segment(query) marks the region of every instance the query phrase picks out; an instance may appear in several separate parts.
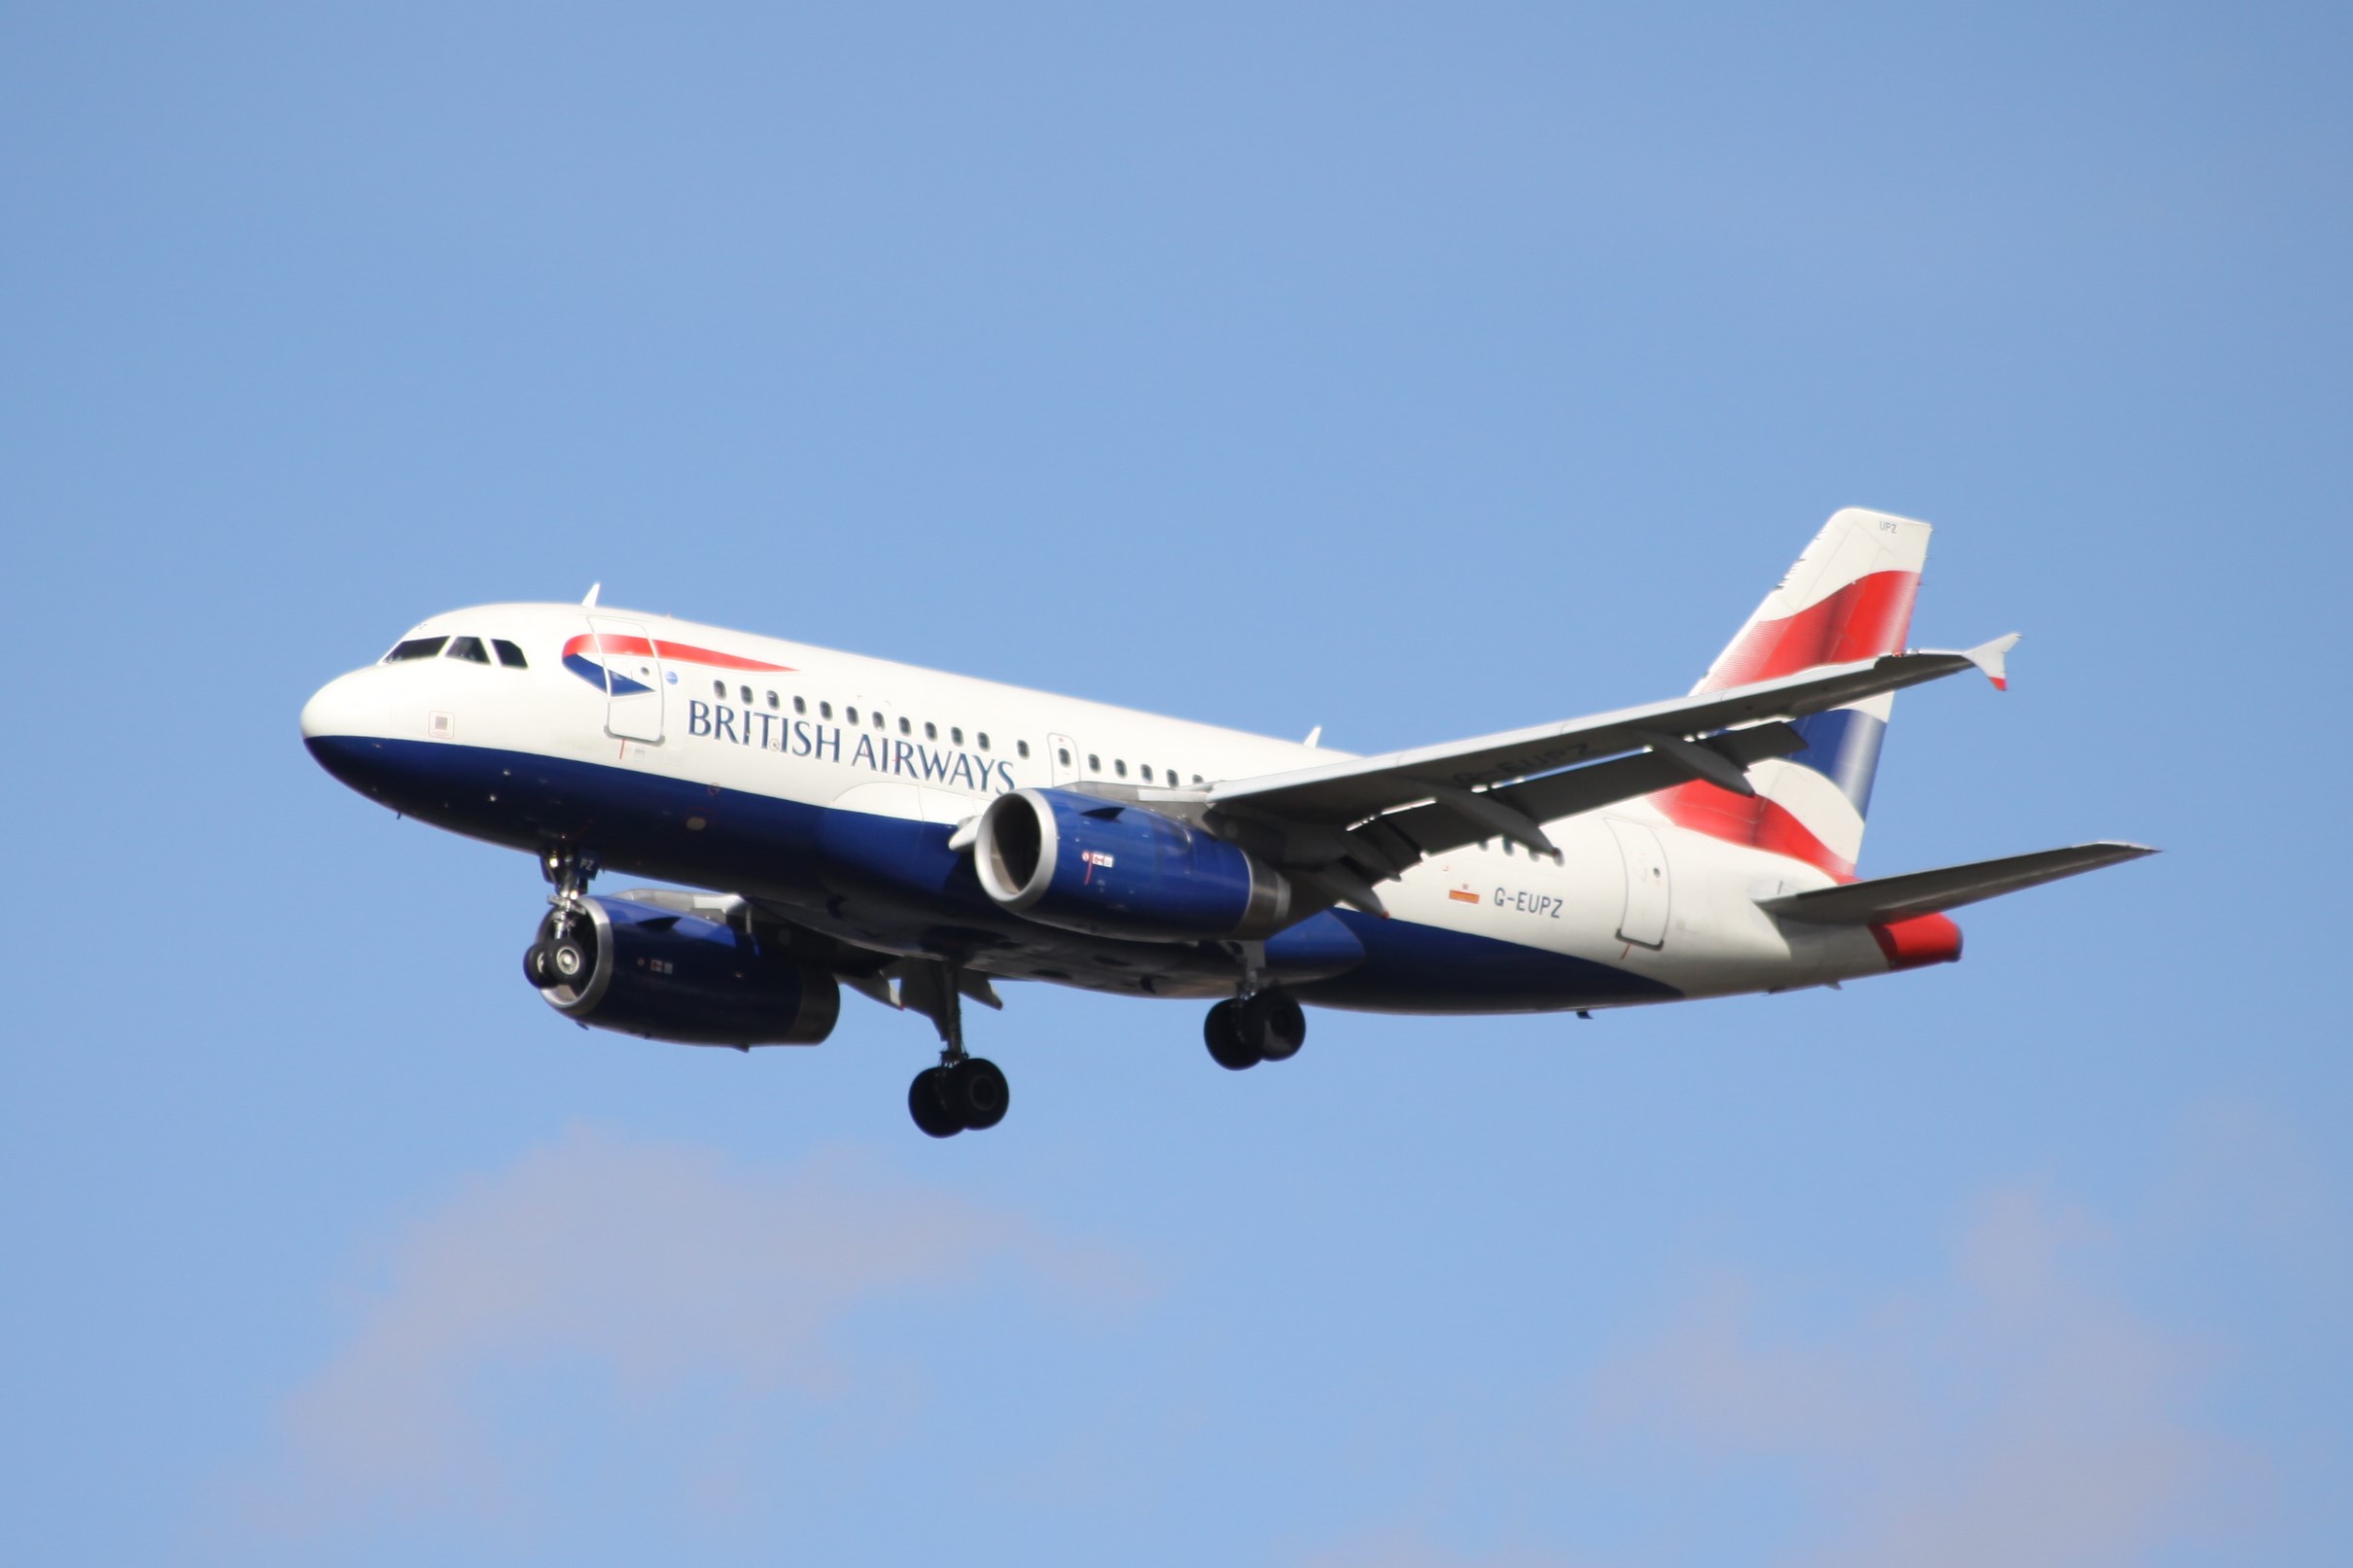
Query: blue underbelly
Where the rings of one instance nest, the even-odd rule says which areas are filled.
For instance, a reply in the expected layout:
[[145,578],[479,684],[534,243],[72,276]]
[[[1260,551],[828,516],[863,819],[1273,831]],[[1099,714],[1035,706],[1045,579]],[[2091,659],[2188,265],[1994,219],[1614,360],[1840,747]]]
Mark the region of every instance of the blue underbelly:
[[[969,855],[948,850],[949,826],[822,807],[615,766],[439,742],[317,736],[308,748],[330,775],[392,809],[459,833],[532,852],[557,840],[593,848],[607,871],[756,895],[802,908],[814,928],[904,951],[1018,956],[1066,967],[1073,984],[1133,991],[1139,967],[1218,985],[1234,961],[1215,944],[1110,943],[1044,927],[999,908],[980,888]],[[1608,965],[1493,939],[1337,909],[1292,927],[1267,943],[1270,964],[1305,1002],[1359,1010],[1442,1013],[1523,1012],[1672,998],[1673,989]],[[1129,976],[1089,974],[1089,963],[1114,963]]]

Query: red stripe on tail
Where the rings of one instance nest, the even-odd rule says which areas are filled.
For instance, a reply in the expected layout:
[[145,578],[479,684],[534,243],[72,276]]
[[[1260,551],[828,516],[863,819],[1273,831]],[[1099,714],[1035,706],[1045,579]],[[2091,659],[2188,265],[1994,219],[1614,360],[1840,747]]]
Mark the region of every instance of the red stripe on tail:
[[1740,796],[1704,782],[1692,782],[1652,795],[1648,798],[1675,824],[1731,843],[1745,844],[1812,864],[1844,884],[1855,880],[1854,864],[1828,848],[1786,809],[1762,796]]
[[1714,690],[1790,675],[1818,665],[1846,663],[1902,650],[1918,586],[1918,573],[1883,572],[1863,576],[1788,618],[1752,623],[1721,658],[1700,689]]

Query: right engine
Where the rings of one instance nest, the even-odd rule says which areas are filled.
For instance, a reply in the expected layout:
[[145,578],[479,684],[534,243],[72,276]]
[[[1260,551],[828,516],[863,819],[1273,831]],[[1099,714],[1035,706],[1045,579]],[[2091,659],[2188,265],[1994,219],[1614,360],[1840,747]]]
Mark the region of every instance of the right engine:
[[1061,789],[1023,788],[995,798],[979,819],[974,849],[976,873],[985,892],[1000,906],[1045,924],[1101,936],[1136,940],[1182,941],[1265,938],[1290,923],[1294,899],[1289,880],[1247,852],[1191,823],[1147,808]]
[[834,975],[763,947],[749,930],[693,907],[692,896],[641,892],[584,898],[585,920],[575,917],[563,936],[556,936],[557,915],[551,910],[525,960],[526,973],[551,1006],[580,1023],[653,1039],[706,1045],[817,1044],[827,1037],[838,1017],[840,991]]

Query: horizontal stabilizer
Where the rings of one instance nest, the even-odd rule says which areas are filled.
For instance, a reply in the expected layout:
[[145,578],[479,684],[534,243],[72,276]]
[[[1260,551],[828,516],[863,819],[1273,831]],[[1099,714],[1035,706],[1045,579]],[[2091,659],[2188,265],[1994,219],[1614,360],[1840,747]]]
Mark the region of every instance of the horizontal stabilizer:
[[1872,924],[1932,914],[2157,853],[2154,849],[2126,843],[2103,841],[1873,880],[1760,900],[1760,907],[1782,919],[1833,924]]

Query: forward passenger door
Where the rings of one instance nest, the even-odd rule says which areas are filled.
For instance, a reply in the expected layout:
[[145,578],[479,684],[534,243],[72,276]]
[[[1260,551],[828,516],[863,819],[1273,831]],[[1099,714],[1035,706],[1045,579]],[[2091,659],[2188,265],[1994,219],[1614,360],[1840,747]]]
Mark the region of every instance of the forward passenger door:
[[599,662],[605,671],[608,695],[608,733],[616,738],[659,745],[663,737],[665,673],[656,647],[642,624],[626,620],[595,615],[587,617]]

